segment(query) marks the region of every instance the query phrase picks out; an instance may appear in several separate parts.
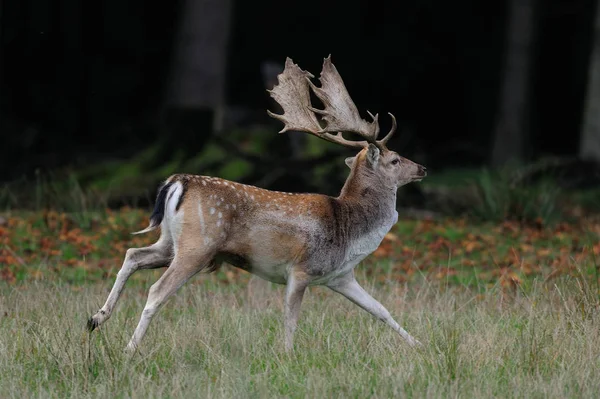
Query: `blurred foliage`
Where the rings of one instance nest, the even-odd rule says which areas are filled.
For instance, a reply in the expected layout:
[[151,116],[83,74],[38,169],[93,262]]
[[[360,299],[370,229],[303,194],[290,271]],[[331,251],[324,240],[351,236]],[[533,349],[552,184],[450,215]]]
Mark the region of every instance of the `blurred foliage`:
[[553,225],[560,221],[574,221],[586,215],[600,214],[600,190],[592,186],[568,186],[557,174],[563,171],[548,170],[531,176],[528,172],[533,168],[529,167],[511,167],[496,171],[487,169],[459,169],[449,170],[438,173],[433,172],[421,184],[424,199],[423,207],[441,215],[466,216],[475,220],[495,222],[514,221],[524,224],[537,225]]
[[477,192],[478,200],[472,210],[472,215],[481,220],[500,222],[507,220],[513,220],[525,223],[541,223],[545,225],[556,223],[562,216],[561,206],[559,206],[560,190],[556,183],[549,177],[535,182],[527,183],[522,181],[515,182],[513,174],[506,171],[492,172],[484,168],[479,175],[475,178],[474,183]]
[[348,170],[342,159],[350,155],[334,145],[314,137],[301,137],[303,145],[299,153],[292,154],[290,134],[280,135],[264,126],[251,129],[240,129],[215,135],[197,153],[188,158],[181,152],[172,153],[168,160],[157,164],[156,160],[162,149],[160,144],[151,145],[128,159],[115,159],[74,169],[68,168],[49,172],[38,170],[34,180],[25,178],[4,184],[0,189],[0,209],[15,208],[40,209],[48,207],[63,211],[84,210],[86,206],[80,196],[89,196],[97,205],[114,207],[123,205],[134,206],[149,206],[153,201],[157,185],[171,174],[182,173],[209,175],[275,190],[288,191],[314,191],[336,195],[342,186]]

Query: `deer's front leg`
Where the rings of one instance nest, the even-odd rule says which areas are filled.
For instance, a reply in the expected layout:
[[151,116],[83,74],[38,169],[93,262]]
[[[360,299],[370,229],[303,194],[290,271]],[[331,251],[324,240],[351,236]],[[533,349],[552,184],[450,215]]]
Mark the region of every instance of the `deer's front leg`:
[[285,307],[284,314],[285,336],[285,350],[290,352],[293,348],[293,338],[296,328],[302,300],[310,279],[303,271],[291,270],[286,287]]
[[422,346],[422,344],[405,331],[392,317],[387,309],[364,290],[355,279],[353,273],[349,274],[328,285],[330,289],[341,294],[377,318],[384,322],[392,328],[412,346]]

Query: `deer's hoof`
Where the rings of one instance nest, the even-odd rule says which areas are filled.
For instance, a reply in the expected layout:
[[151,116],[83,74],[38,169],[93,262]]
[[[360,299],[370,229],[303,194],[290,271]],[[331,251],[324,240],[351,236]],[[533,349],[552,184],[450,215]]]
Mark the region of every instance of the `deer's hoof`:
[[125,347],[124,352],[124,353],[126,357],[130,357],[134,356],[137,352],[137,346],[131,343],[130,343]]
[[97,314],[88,319],[88,331],[91,332],[93,331],[100,326],[101,321]]
[[99,326],[99,323],[97,319],[93,317],[90,317],[87,322],[87,327],[89,332],[91,332]]

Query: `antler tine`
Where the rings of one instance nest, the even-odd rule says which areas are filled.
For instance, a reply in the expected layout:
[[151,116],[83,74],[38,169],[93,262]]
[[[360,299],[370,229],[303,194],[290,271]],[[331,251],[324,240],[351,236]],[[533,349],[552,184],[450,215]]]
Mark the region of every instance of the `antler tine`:
[[[372,119],[370,123],[361,118],[355,105],[350,97],[341,77],[332,62],[329,55],[324,61],[320,79],[321,87],[316,87],[309,78],[315,77],[307,71],[303,70],[288,57],[286,62],[284,71],[278,77],[278,83],[272,90],[268,90],[271,96],[282,108],[284,113],[280,115],[267,111],[268,115],[279,120],[285,124],[280,134],[290,130],[306,132],[331,142],[355,149],[362,149],[370,143],[377,145],[381,150],[385,150],[385,144],[395,129],[395,118],[392,130],[383,140],[377,141],[379,130],[378,115],[367,111]],[[324,105],[325,109],[319,109],[312,107],[310,100],[310,88]],[[347,140],[343,136],[343,132],[349,132],[357,134],[366,140],[360,141]],[[319,114],[326,126],[322,128],[315,114]]]
[[322,114],[327,112],[322,110],[315,110],[311,105],[309,84],[311,84],[310,78],[315,77],[307,71],[303,70],[288,57],[286,60],[285,69],[278,77],[278,83],[273,89],[268,91],[271,96],[282,108],[284,113],[280,115],[267,110],[268,115],[284,123],[284,127],[279,133],[283,133],[290,130],[306,132],[328,141],[352,148],[362,149],[369,144],[365,141],[352,141],[344,139],[341,133],[333,134],[323,131],[319,122],[314,112]]
[[372,123],[375,124],[375,130],[374,128],[373,138],[375,139],[378,137],[380,130],[378,119],[379,114],[378,113],[374,115],[368,110],[367,111],[367,112],[372,119]]
[[311,108],[311,110],[322,115],[327,126],[320,131],[329,133],[334,132],[350,132],[355,133],[364,138],[369,143],[375,143],[379,129],[377,117],[370,114],[374,121],[370,123],[361,118],[355,105],[350,96],[338,71],[331,61],[331,55],[324,60],[322,71],[319,79],[321,83],[321,88],[317,87],[309,80],[309,84],[314,93],[321,101],[326,108],[322,110]]
[[284,123],[284,128],[278,133],[283,133],[289,130],[308,132],[314,134],[322,129],[315,115],[309,110],[310,104],[310,92],[308,86],[307,79],[314,76],[308,72],[303,70],[288,57],[286,60],[284,71],[278,75],[278,84],[271,90],[267,90],[271,96],[282,108],[284,112],[282,115],[272,113],[271,111],[267,110],[268,115]]
[[383,139],[377,141],[376,146],[377,144],[380,149],[386,148],[386,145],[389,140],[393,135],[395,132],[397,128],[397,122],[395,116],[391,113],[388,112],[392,120],[392,126],[390,130],[387,134]]

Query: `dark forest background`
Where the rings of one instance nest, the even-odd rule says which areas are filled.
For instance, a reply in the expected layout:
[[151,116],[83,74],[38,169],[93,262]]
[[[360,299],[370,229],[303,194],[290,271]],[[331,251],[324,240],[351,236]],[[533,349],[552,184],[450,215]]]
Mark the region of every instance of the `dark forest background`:
[[[75,173],[80,184],[100,187],[135,186],[152,193],[157,181],[174,171],[213,174],[278,189],[336,191],[341,187],[327,178],[314,179],[315,168],[336,161],[323,175],[343,176],[344,165],[337,159],[347,151],[319,143],[315,145],[300,134],[277,135],[280,125],[266,115],[266,108],[274,109],[267,93],[288,56],[318,77],[323,57],[330,53],[360,111],[393,112],[399,121],[399,132],[388,146],[427,166],[433,175],[454,168],[502,167],[511,163],[526,165],[549,157],[581,161],[587,174],[600,158],[600,61],[595,53],[600,41],[598,12],[595,0],[511,0],[491,2],[460,0],[383,1],[365,0],[282,2],[278,1],[190,0],[151,3],[143,0],[87,2],[69,0],[3,0],[0,4],[0,181],[9,182],[37,179],[42,174]],[[389,129],[389,118],[382,117],[382,131]],[[284,169],[266,179],[278,164]]]

